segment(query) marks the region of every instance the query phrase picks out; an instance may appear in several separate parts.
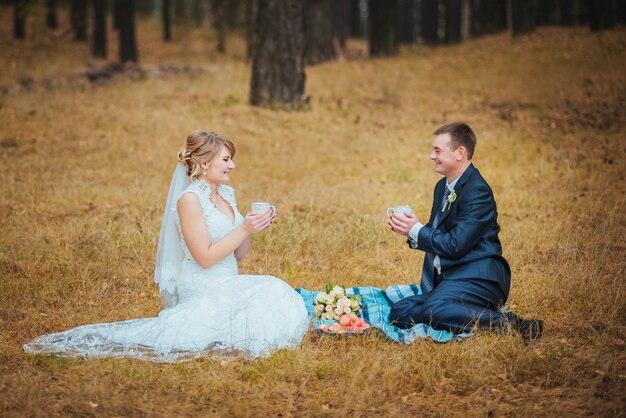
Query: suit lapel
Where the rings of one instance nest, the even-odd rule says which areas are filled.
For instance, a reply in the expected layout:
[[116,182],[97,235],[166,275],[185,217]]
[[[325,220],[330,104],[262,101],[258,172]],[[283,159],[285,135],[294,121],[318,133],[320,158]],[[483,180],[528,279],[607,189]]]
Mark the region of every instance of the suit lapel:
[[[457,182],[454,189],[457,196],[456,201],[457,203],[460,198],[464,187],[464,185],[476,169],[474,167],[472,163],[461,176]],[[439,221],[439,225],[442,225],[450,213],[451,211],[451,205],[449,209],[447,205]],[[441,203],[443,196],[443,188],[439,197]],[[442,210],[441,204],[438,210]],[[456,203],[451,203],[453,205]],[[445,181],[444,186],[445,188]]]
[[430,224],[434,226],[434,220],[437,215],[438,211],[441,211],[441,204],[443,196],[443,192],[445,187],[446,182],[445,177],[437,183],[434,192],[434,197],[435,201],[434,202],[433,207],[430,218]]

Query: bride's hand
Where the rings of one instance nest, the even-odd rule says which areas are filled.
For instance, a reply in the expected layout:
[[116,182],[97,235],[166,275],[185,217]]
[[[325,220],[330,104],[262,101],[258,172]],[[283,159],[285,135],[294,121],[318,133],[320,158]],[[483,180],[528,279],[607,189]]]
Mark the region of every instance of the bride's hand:
[[243,222],[242,227],[250,234],[262,231],[270,227],[273,223],[274,218],[273,213],[270,209],[266,211],[261,213],[257,213],[251,212],[246,215]]

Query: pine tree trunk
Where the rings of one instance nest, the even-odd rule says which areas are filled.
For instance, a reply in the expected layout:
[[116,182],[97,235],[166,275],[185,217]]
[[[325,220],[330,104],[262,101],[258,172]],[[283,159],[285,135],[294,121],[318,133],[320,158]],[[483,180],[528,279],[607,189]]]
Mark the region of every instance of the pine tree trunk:
[[354,37],[358,37],[362,36],[361,31],[361,17],[360,0],[349,0],[349,36]]
[[254,44],[255,25],[256,21],[257,12],[258,4],[257,0],[245,0],[245,23],[246,33],[247,55],[248,60],[252,59]]
[[413,20],[415,15],[414,10],[416,2],[413,0],[398,0],[398,6],[399,12],[397,17],[398,33],[398,42],[402,44],[411,44],[415,43],[416,35],[414,32],[415,25]]
[[524,35],[534,31],[536,26],[538,5],[537,0],[508,0],[509,4],[509,15],[510,33],[514,36]]
[[496,33],[507,30],[508,26],[507,15],[507,0],[480,0],[476,6],[473,21],[473,26],[472,31],[473,35],[483,35]]
[[369,12],[371,24],[369,44],[369,52],[370,56],[387,56],[397,54],[398,50],[397,16],[398,8],[397,0],[370,0],[369,4],[370,8]]
[[26,18],[28,6],[28,0],[14,0],[14,8],[13,31],[13,35],[15,39],[25,39],[25,32]]
[[227,4],[227,0],[211,0],[212,13],[213,22],[216,32],[217,36],[217,40],[216,49],[218,53],[223,54],[225,53],[226,25],[227,13],[228,13]]
[[87,0],[72,0],[71,4],[72,26],[74,33],[74,40],[79,41],[85,41],[87,38]]
[[257,0],[258,5],[252,56],[252,71],[250,97],[250,104],[257,106],[273,106],[289,109],[299,109],[305,102],[305,85],[304,56],[305,40],[303,24],[304,20],[303,0]]
[[462,20],[461,7],[461,0],[445,0],[445,40],[447,44],[458,43],[461,41],[461,24]]
[[123,63],[128,61],[137,62],[138,60],[136,37],[135,29],[134,14],[135,7],[134,0],[117,0],[119,9],[119,19],[120,61]]
[[461,11],[461,41],[464,42],[470,39],[472,35],[471,29],[472,15],[472,0],[462,0]]
[[48,28],[56,29],[58,27],[57,8],[57,4],[56,0],[47,0],[46,5],[46,24]]
[[171,32],[171,0],[162,0],[161,7],[162,5],[162,13],[163,35],[163,41],[171,41],[172,37]]
[[107,54],[106,29],[107,0],[93,0],[93,17],[94,21],[93,30],[93,44],[92,53],[95,58],[106,58]]
[[589,2],[589,19],[590,29],[593,31],[605,30],[614,28],[615,24],[616,7],[613,0],[595,0]]
[[425,44],[434,44],[438,43],[439,15],[439,0],[422,0],[422,17],[421,25],[422,31],[421,36]]
[[340,3],[336,0],[305,0],[305,18],[304,22],[305,40],[305,65],[311,65],[334,59],[336,56],[333,44],[335,36],[335,19],[337,7]]
[[120,16],[122,12],[123,2],[126,0],[112,0],[113,2],[113,28],[119,31],[120,27]]

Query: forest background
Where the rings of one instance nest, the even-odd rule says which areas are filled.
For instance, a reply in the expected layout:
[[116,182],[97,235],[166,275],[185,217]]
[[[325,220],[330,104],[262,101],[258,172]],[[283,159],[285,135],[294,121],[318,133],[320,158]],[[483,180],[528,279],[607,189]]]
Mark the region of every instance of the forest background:
[[[626,259],[625,185],[626,38],[623,1],[337,1],[171,1],[79,2],[81,1],[0,1],[0,415],[8,416],[423,416],[624,416],[626,371],[624,274]],[[385,208],[410,203],[422,220],[428,217],[436,175],[428,158],[434,129],[455,119],[469,122],[479,138],[474,162],[494,190],[498,204],[502,243],[514,275],[508,307],[524,316],[546,320],[546,333],[537,343],[525,345],[517,335],[478,334],[460,343],[438,344],[424,339],[408,346],[391,342],[377,332],[347,339],[308,334],[299,350],[285,350],[260,360],[207,358],[179,364],[155,364],[132,360],[87,360],[27,355],[20,347],[35,336],[89,323],[153,316],[162,308],[152,274],[162,211],[177,150],[192,129],[211,129],[233,140],[238,148],[233,182],[242,211],[258,199],[275,203],[280,216],[271,231],[255,236],[253,251],[239,267],[243,273],[277,275],[293,286],[320,290],[326,282],[382,287],[419,281],[422,256],[385,227]],[[294,30],[284,62],[306,64],[268,67],[270,71],[290,71],[292,93],[277,96],[266,81],[256,103],[252,89],[253,67],[273,58],[254,31],[267,27],[278,46]],[[279,20],[295,13],[303,19],[296,24]],[[98,35],[96,16],[105,15],[104,28]],[[292,14],[266,12],[285,6]]]

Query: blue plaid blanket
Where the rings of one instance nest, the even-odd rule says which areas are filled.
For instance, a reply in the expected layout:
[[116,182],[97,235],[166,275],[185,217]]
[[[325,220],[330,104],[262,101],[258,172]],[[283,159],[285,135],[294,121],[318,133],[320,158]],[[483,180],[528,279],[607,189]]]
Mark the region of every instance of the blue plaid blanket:
[[[393,285],[384,290],[373,287],[360,287],[346,288],[346,295],[361,295],[362,317],[366,322],[382,331],[386,336],[395,341],[409,344],[420,338],[430,338],[438,342],[447,342],[451,340],[461,340],[469,337],[469,333],[456,334],[449,331],[436,330],[425,324],[418,324],[409,329],[402,329],[390,324],[388,318],[392,304],[405,297],[421,294],[420,286],[412,284],[412,285]],[[321,291],[313,291],[305,289],[294,289],[303,297],[308,313],[313,319],[313,325],[316,329],[320,324],[329,322],[315,319],[313,311],[315,297]]]

